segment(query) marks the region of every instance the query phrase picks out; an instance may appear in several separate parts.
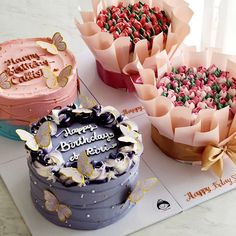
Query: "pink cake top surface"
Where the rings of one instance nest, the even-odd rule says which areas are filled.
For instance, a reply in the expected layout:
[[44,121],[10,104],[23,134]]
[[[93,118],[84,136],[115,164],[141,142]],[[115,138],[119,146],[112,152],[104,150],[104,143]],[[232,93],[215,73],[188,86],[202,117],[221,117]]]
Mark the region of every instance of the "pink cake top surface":
[[[49,38],[34,38],[32,39],[20,39],[8,41],[0,44],[0,75],[2,72],[6,72],[12,85],[10,89],[1,89],[0,94],[0,98],[23,98],[23,97],[27,98],[39,96],[44,95],[45,93],[49,95],[61,89],[59,86],[53,89],[47,87],[46,80],[43,76],[42,67],[49,67],[57,76],[61,70],[68,65],[70,65],[73,67],[72,76],[76,71],[76,62],[74,57],[70,51],[66,50],[61,52],[59,51],[57,55],[54,55],[50,53],[36,44],[37,41],[42,41],[50,43],[53,41]],[[69,80],[73,77],[70,75]]]
[[[62,107],[74,102],[77,96],[77,84],[78,80],[76,68],[76,60],[72,53],[65,47],[63,51],[57,50],[57,53],[52,54],[49,51],[38,44],[38,40],[43,44],[53,45],[53,40],[50,38],[33,38],[31,39],[23,39],[11,40],[0,44],[0,119],[11,121],[16,120],[18,124],[28,124],[37,119],[48,114],[53,109],[58,106]],[[47,84],[48,78],[44,75],[44,70],[48,70],[56,79],[55,86],[51,87]],[[60,74],[66,67],[70,67],[70,72],[66,74],[66,82],[62,85],[57,82]]]

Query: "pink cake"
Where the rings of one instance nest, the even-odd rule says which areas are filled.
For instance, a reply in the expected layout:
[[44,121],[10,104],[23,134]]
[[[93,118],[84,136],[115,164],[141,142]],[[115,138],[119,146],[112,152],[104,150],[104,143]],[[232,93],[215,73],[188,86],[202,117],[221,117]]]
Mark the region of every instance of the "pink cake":
[[60,33],[56,33],[52,38],[44,38],[20,39],[8,41],[0,44],[0,122],[6,121],[11,125],[27,125],[41,117],[47,115],[49,111],[56,107],[63,107],[74,102],[77,96],[78,86],[78,78],[76,70],[76,61],[74,56],[67,48]]

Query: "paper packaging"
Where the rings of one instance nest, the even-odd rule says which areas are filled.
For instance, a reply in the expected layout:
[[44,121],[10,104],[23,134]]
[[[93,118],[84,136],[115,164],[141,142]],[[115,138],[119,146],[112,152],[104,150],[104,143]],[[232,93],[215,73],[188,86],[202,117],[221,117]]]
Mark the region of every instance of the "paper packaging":
[[[176,67],[184,65],[188,67],[191,66],[203,66],[208,67],[213,64],[220,67],[219,68],[230,72],[231,77],[236,77],[236,63],[232,61],[236,60],[235,56],[226,55],[216,50],[210,48],[203,52],[197,52],[194,47],[186,47],[178,57],[172,58],[171,63],[163,53],[162,57],[157,59],[157,68],[158,78],[155,78],[155,74],[151,69],[143,68],[139,70],[140,75],[144,84],[134,84],[137,94],[147,113],[152,126],[158,131],[160,135],[169,139],[183,146],[182,144],[187,145],[186,149],[191,148],[202,147],[205,151],[204,155],[201,155],[199,161],[202,161],[202,170],[208,170],[210,167],[218,176],[222,176],[223,164],[223,157],[228,156],[236,165],[236,146],[236,139],[234,138],[236,131],[236,117],[234,114],[233,119],[229,119],[229,107],[226,107],[220,110],[206,109],[201,110],[193,122],[190,108],[184,107],[175,107],[169,99],[158,94],[156,84],[164,73],[171,70],[171,65]],[[232,109],[235,112],[236,105],[234,102]],[[161,60],[162,66],[158,67]]]
[[[100,10],[105,9],[109,6],[116,5],[120,2],[122,2],[126,5],[135,3],[140,1],[134,0],[112,0],[108,1],[96,0],[92,0],[93,10],[92,12],[87,12],[81,11],[81,15],[83,22],[82,24],[77,20],[75,20],[76,25],[81,34],[81,36],[95,57],[97,62],[102,65],[103,73],[101,72],[101,68],[99,68],[99,74],[104,82],[110,86],[117,88],[126,88],[129,92],[134,90],[132,83],[125,81],[131,78],[136,81],[137,77],[132,75],[138,74],[138,70],[141,64],[145,68],[154,68],[156,65],[156,61],[158,54],[165,50],[169,58],[171,58],[184,39],[190,32],[190,27],[188,23],[191,18],[193,13],[184,0],[171,0],[167,1],[161,0],[142,0],[151,7],[158,6],[161,10],[165,10],[171,18],[171,23],[167,37],[166,45],[163,42],[163,32],[154,37],[152,49],[148,50],[147,45],[147,40],[144,39],[135,44],[134,52],[130,52],[130,37],[122,37],[115,40],[113,39],[113,35],[107,32],[101,32],[101,28],[96,23],[96,18],[100,11]],[[119,74],[121,82],[117,84],[113,81],[109,83],[109,79],[107,76],[113,77],[114,73]],[[111,71],[113,74],[108,75]]]

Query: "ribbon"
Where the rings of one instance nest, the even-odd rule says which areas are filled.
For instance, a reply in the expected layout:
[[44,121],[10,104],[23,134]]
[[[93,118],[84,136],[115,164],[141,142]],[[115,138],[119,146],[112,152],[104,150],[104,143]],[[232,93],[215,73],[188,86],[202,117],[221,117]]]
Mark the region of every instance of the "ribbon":
[[180,143],[175,142],[172,140],[160,134],[158,130],[152,125],[151,131],[151,135],[152,139],[157,145],[161,150],[165,154],[173,159],[180,161],[192,162],[201,161],[202,161],[202,153],[205,147],[204,146],[198,147],[196,147]]
[[134,82],[140,84],[138,83],[142,83],[139,74],[127,75],[123,73],[120,73],[109,71],[103,68],[103,67],[100,62],[96,61],[97,71],[99,76],[104,83],[114,88],[119,89],[125,89],[129,92],[131,92],[135,91],[135,89],[133,83]]
[[225,145],[221,147],[217,147],[212,145],[208,145],[204,150],[202,156],[202,170],[205,171],[211,168],[215,174],[219,177],[222,177],[223,169],[223,156],[226,155],[232,160],[235,165],[236,165],[236,136],[234,135]]
[[236,166],[236,136],[235,134],[228,138],[229,141],[224,145],[218,147],[211,145],[197,147],[184,144],[175,142],[172,140],[160,134],[158,130],[152,124],[151,133],[152,139],[157,145],[163,153],[172,158],[179,161],[192,162],[201,161],[202,167],[201,171],[206,171],[210,169],[219,177],[222,177],[223,169],[223,158],[226,154],[233,162]]

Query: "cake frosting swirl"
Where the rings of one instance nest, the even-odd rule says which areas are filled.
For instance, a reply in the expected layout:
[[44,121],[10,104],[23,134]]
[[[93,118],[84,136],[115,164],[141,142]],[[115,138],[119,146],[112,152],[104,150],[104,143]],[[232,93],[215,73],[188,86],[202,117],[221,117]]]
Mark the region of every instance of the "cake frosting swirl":
[[[140,157],[143,151],[142,138],[135,123],[123,116],[114,108],[110,106],[104,107],[97,105],[91,108],[83,108],[74,105],[61,109],[53,110],[51,114],[43,118],[38,122],[32,125],[30,134],[22,130],[17,130],[18,135],[24,140],[26,140],[26,147],[29,153],[28,165],[30,173],[31,185],[31,193],[33,201],[38,211],[50,221],[61,226],[79,229],[96,229],[111,224],[128,212],[132,205],[129,197],[137,182]],[[52,209],[52,202],[58,206],[62,205],[64,209],[62,215],[58,214],[59,209],[55,208]]]

